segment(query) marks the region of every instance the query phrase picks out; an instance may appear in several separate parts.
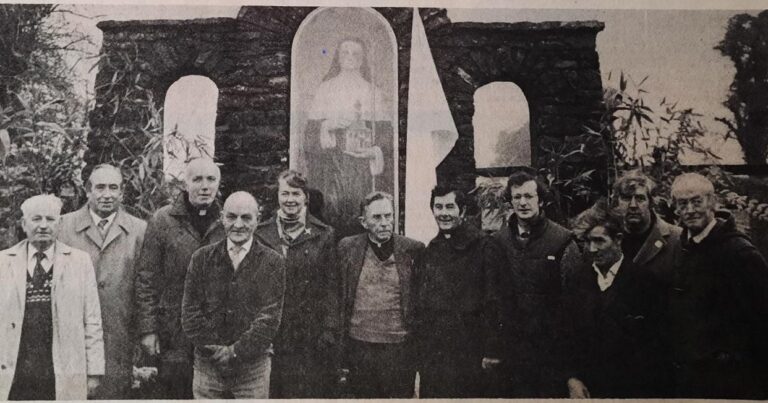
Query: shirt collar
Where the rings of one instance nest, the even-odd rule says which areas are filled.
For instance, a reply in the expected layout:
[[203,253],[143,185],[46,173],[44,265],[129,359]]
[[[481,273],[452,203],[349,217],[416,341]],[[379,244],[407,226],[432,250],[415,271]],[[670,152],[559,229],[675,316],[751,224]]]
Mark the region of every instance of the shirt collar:
[[[55,241],[49,248],[44,251],[42,251],[45,256],[45,258],[41,260],[41,264],[45,271],[48,272],[53,264],[53,258],[55,255]],[[37,262],[35,256],[38,250],[35,246],[28,242],[28,251],[27,249],[28,263],[27,268],[30,275],[34,275],[34,268]]]
[[104,219],[106,219],[107,223],[104,228],[109,227],[116,217],[117,211],[113,212],[112,214],[107,217],[102,217],[97,214],[91,209],[89,208],[89,212],[94,222],[94,224],[98,225],[98,223]]
[[690,236],[690,231],[689,234],[689,239],[693,241],[694,243],[698,244],[700,243],[710,234],[717,222],[717,219],[712,219],[704,229],[698,234],[694,236]]
[[611,286],[622,264],[624,259],[624,255],[622,254],[619,260],[612,265],[604,276],[597,265],[593,263],[593,268],[597,275],[598,284],[601,290],[604,291]]
[[[242,254],[247,254],[250,250],[252,246],[254,237],[252,235],[249,240],[242,245],[239,246],[243,249],[241,249],[244,253]],[[229,253],[232,253],[234,249],[237,245],[232,242],[228,237],[227,239],[227,249]]]

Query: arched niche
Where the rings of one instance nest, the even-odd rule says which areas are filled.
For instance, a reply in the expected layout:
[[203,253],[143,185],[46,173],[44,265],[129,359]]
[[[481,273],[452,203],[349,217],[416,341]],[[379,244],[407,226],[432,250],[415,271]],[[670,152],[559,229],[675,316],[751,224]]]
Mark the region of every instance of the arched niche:
[[398,218],[398,186],[397,45],[393,30],[383,16],[371,8],[319,8],[307,16],[297,31],[292,45],[291,74],[290,167],[304,173],[308,178],[310,186],[320,191],[324,196],[323,219],[336,228],[340,235],[348,235],[361,230],[358,220],[360,202],[365,195],[374,190],[387,192],[394,196],[395,208],[394,216]]
[[477,89],[474,95],[475,112],[473,116],[474,140],[474,154],[477,168],[497,168],[517,166],[531,166],[531,151],[530,118],[528,102],[521,88],[512,82],[503,82],[499,81],[487,84]]
[[218,88],[212,80],[204,76],[196,75],[188,75],[182,77],[173,83],[167,90],[164,103],[163,126],[164,171],[167,177],[181,178],[186,162],[192,159],[202,157],[214,158],[215,128],[219,92]]

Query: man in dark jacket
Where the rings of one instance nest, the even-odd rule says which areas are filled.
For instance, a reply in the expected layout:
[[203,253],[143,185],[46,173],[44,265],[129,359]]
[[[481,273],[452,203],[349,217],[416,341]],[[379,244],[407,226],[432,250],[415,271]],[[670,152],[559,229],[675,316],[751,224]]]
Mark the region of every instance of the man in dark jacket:
[[681,252],[680,239],[681,228],[666,222],[653,211],[653,201],[652,196],[655,185],[654,181],[639,170],[632,170],[619,177],[614,184],[613,191],[615,212],[623,218],[624,236],[622,243],[622,251],[626,259],[652,273],[657,276],[665,287],[671,283],[675,265],[679,261]]
[[340,327],[340,278],[336,259],[335,230],[307,212],[309,194],[306,179],[296,171],[285,171],[278,176],[278,210],[275,217],[259,225],[256,231],[256,238],[285,257],[287,286],[281,327],[275,340],[275,356],[273,361],[270,397],[275,398],[327,398],[332,396],[336,370],[338,366]]
[[499,287],[500,315],[503,327],[502,335],[504,352],[501,370],[507,387],[502,393],[504,397],[525,398],[550,398],[566,396],[566,375],[563,371],[564,362],[563,287],[565,279],[581,265],[581,255],[570,231],[545,217],[541,209],[547,196],[547,187],[532,171],[525,169],[512,173],[508,180],[506,195],[511,198],[514,214],[493,237],[494,241],[489,260],[503,265],[499,271]]
[[579,215],[575,220],[574,231],[585,239],[585,250],[589,263],[568,279],[566,286],[566,304],[571,324],[569,357],[573,359],[568,384],[571,398],[653,398],[668,397],[670,392],[671,368],[667,350],[663,348],[663,320],[666,308],[666,289],[657,276],[646,268],[635,264],[623,253],[624,229],[619,217],[610,216],[605,203],[601,203]]
[[682,235],[683,249],[682,263],[675,275],[670,300],[671,339],[675,364],[676,393],[678,397],[690,398],[747,399],[765,399],[768,385],[768,355],[766,351],[768,307],[768,268],[763,257],[747,236],[736,229],[735,222],[729,212],[716,213],[716,198],[712,183],[700,174],[686,173],[677,177],[673,183],[671,193],[684,230]]
[[197,159],[190,162],[186,168],[184,177],[186,190],[170,205],[160,208],[149,221],[139,259],[135,287],[136,299],[137,334],[141,335],[141,344],[144,352],[158,361],[158,399],[192,399],[192,347],[182,331],[180,318],[185,275],[192,255],[199,247],[224,239],[225,235],[219,217],[219,208],[215,200],[218,191],[220,176],[218,167],[209,159]]
[[271,344],[280,324],[285,286],[284,260],[278,253],[254,241],[253,234],[258,222],[259,209],[256,200],[248,192],[235,192],[225,200],[221,219],[228,239],[198,249],[192,256],[185,282],[182,315],[182,326],[188,338],[195,346],[193,394],[196,399],[224,399],[229,397],[255,399],[269,398]]
[[430,206],[440,231],[427,247],[420,265],[416,306],[417,320],[416,330],[420,357],[420,398],[464,398],[484,396],[482,366],[488,367],[499,362],[498,335],[499,328],[495,287],[497,281],[494,262],[486,262],[489,238],[481,231],[464,220],[468,201],[463,191],[438,186],[432,190]]
[[394,234],[394,216],[392,195],[381,192],[373,192],[365,197],[361,204],[361,223],[367,232],[340,240],[338,249],[343,279],[343,306],[346,341],[345,361],[350,371],[350,385],[356,398],[408,398],[413,397],[416,373],[412,337],[414,319],[413,296],[416,292],[415,285],[417,263],[424,248],[423,243]]

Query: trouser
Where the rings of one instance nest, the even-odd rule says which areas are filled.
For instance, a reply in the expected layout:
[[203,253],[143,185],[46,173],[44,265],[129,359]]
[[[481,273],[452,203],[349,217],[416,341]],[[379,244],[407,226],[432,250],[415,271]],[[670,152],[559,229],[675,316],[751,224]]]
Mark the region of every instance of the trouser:
[[564,398],[568,396],[567,380],[555,365],[545,363],[524,365],[512,363],[508,359],[501,369],[504,384],[501,391],[501,397],[512,398]]
[[211,360],[196,353],[194,363],[193,395],[195,399],[226,399],[230,398],[243,399],[269,399],[269,384],[271,365],[271,358],[268,352],[255,359],[250,359],[246,362],[237,362],[225,369],[219,368]]
[[351,390],[356,398],[412,398],[414,394],[416,372],[411,343],[407,341],[400,343],[370,343],[349,339],[347,346],[348,360],[350,367],[349,381]]
[[422,364],[419,368],[420,386],[419,384],[420,398],[473,398],[486,397],[484,393],[485,388],[482,371],[482,355],[476,352],[447,349],[440,346],[427,347],[422,353],[423,357]]
[[162,352],[158,360],[158,373],[156,387],[152,389],[153,399],[193,399],[192,388],[193,372],[191,358],[191,352],[184,350],[167,350]]
[[277,351],[273,357],[270,387],[270,397],[283,399],[300,398],[333,398],[335,368],[329,364],[326,364],[321,354],[311,349],[302,349],[294,351]]

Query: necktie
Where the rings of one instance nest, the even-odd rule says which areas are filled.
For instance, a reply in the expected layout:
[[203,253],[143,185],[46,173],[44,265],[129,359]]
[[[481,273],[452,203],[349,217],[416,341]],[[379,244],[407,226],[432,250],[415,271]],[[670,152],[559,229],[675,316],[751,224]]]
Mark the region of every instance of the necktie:
[[106,230],[108,222],[108,220],[106,219],[101,219],[97,225],[99,230],[102,237],[103,238],[104,238],[106,234]]
[[232,249],[232,259],[233,267],[237,270],[243,258],[242,255],[243,248],[239,245],[235,245]]
[[45,254],[39,251],[34,254],[34,256],[36,259],[36,263],[35,267],[32,281],[35,288],[42,288],[44,284],[46,279],[46,275],[45,271],[42,266],[41,262],[45,258]]

